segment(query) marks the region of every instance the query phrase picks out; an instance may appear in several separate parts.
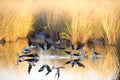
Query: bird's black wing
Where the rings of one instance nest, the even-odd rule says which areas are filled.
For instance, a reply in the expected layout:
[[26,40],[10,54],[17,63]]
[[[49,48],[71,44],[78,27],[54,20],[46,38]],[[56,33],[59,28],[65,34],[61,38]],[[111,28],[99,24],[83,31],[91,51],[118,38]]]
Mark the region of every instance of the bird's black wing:
[[39,72],[43,71],[45,66],[44,64],[38,71]]
[[47,69],[48,73],[47,71],[46,76],[52,71],[48,65],[47,64]]
[[24,61],[34,62],[38,62],[40,60],[38,59],[32,58],[30,59],[24,59]]
[[51,72],[51,70],[49,66],[47,64],[47,71]]
[[74,67],[74,63],[72,63],[71,66]]
[[80,61],[80,59],[74,59],[75,62]]
[[28,73],[29,75],[32,68],[32,65],[30,64],[29,63],[28,69]]
[[98,54],[97,55],[101,53],[94,52],[94,54]]
[[65,53],[70,54],[70,52],[66,51],[64,51]]
[[22,55],[24,56],[27,57],[34,57],[34,54],[30,54],[26,55]]
[[52,45],[51,44],[47,44],[47,51]]
[[57,34],[57,40],[60,40],[60,35],[58,31]]
[[35,59],[24,59],[24,61],[28,61],[31,62]]
[[66,64],[70,64],[71,61],[69,61],[64,64],[65,65]]
[[32,44],[32,43],[29,37],[28,40],[28,45],[31,46]]
[[35,57],[39,57],[39,55],[37,54],[31,54]]
[[46,39],[45,41],[47,44],[47,49],[49,49],[52,45],[53,44],[49,43]]
[[85,69],[85,67],[82,63],[78,62],[75,62],[79,65],[77,66],[84,67]]
[[39,47],[41,47],[44,51],[44,45],[40,43],[38,43]]
[[35,59],[32,61],[37,62],[39,61],[39,59]]
[[50,73],[49,70],[46,74],[46,76]]
[[77,50],[82,48],[84,45],[83,43],[82,45],[78,45]]
[[74,54],[74,56],[79,56],[79,54]]
[[72,47],[72,50],[74,50],[74,45],[70,46]]

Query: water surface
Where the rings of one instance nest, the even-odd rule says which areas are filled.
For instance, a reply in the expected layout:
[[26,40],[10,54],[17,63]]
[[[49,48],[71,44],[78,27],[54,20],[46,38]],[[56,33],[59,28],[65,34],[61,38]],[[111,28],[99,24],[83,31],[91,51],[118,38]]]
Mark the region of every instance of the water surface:
[[[55,75],[57,71],[57,70],[54,69],[51,73],[46,76],[45,73],[46,75],[47,70],[45,70],[42,72],[38,72],[38,71],[42,65],[47,64],[51,67],[53,66],[60,67],[62,66],[66,68],[62,69],[60,69],[60,75],[59,80],[116,80],[118,76],[119,68],[119,64],[117,54],[118,51],[116,47],[114,46],[103,46],[98,44],[93,46],[89,46],[89,48],[86,44],[84,48],[87,51],[88,59],[85,59],[79,62],[83,63],[85,67],[86,68],[80,67],[77,65],[76,65],[73,67],[72,68],[70,64],[64,65],[66,62],[71,60],[70,56],[65,53],[64,54],[64,50],[52,50],[44,51],[40,49],[31,50],[39,55],[39,61],[37,62],[35,67],[33,67],[29,75],[28,72],[28,63],[26,62],[22,62],[18,65],[17,66],[17,61],[16,52],[18,52],[22,55],[21,51],[23,47],[28,46],[27,41],[25,40],[18,40],[17,42],[11,43],[6,43],[4,46],[0,45],[0,80],[9,80],[7,79],[14,80],[55,80],[59,79],[56,77],[55,79]],[[96,59],[93,63],[92,60],[91,51],[92,51],[91,47],[94,47],[96,52],[99,52],[100,54],[99,59]],[[67,50],[69,50],[68,48]],[[75,52],[77,52],[76,50]]]

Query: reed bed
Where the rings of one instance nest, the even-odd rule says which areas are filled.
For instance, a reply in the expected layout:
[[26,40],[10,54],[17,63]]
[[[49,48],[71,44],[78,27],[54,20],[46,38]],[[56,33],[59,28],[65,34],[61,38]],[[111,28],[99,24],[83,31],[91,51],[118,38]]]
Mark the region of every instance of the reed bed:
[[120,31],[119,33],[120,27],[120,8],[119,4],[120,0],[115,0],[117,1],[111,0],[106,0],[102,1],[98,0],[75,0],[77,1],[71,0],[65,0],[67,1],[62,0],[58,1],[59,0],[38,0],[34,1],[30,0],[23,0],[19,1],[15,0],[10,1],[8,0],[4,0],[6,1],[1,1],[0,5],[0,35],[1,33],[0,38],[5,37],[6,40],[9,41],[14,41],[19,37],[25,38],[31,31],[34,32],[38,31],[41,29],[45,28],[47,34],[50,34],[50,36],[55,36],[53,35],[57,32],[61,32],[61,37],[63,37],[71,40],[73,44],[76,44],[78,42],[82,43],[86,43],[88,39],[104,39],[105,42],[109,44],[114,44],[118,43],[120,35]]
[[[20,3],[14,0],[13,1],[9,1],[5,0],[7,1],[1,1],[0,16],[0,29],[1,27],[0,32],[0,38],[4,37],[7,41],[14,41],[18,38],[16,37],[26,37],[26,36],[30,30],[31,26],[30,28],[31,24],[31,16],[30,12],[28,8],[30,3],[27,2],[27,3],[24,1],[25,2],[21,1]],[[22,7],[23,6],[25,7]]]

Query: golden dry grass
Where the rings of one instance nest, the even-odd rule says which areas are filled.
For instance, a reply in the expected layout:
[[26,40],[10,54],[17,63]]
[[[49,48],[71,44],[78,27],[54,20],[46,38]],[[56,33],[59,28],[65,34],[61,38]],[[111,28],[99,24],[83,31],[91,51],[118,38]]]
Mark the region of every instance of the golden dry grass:
[[[30,12],[29,7],[29,3],[24,1],[25,2],[21,1],[20,3],[14,0],[12,1],[1,1],[0,12],[0,29],[1,27],[0,32],[0,38],[4,37],[7,41],[14,41],[18,38],[16,37],[26,37],[27,33],[29,32],[31,27],[30,27],[32,23],[31,21],[32,21]],[[23,6],[25,7],[22,7]]]
[[52,35],[57,31],[63,32],[61,36],[69,39],[74,43],[72,44],[76,44],[77,41],[83,43],[84,43],[90,38],[95,38],[99,39],[104,38],[106,42],[110,43],[108,44],[113,44],[117,43],[120,35],[119,29],[120,31],[120,4],[119,6],[120,0],[115,0],[117,1],[111,0],[106,0],[102,1],[98,0],[75,0],[77,1],[71,0],[59,0],[61,1],[55,0],[38,0],[34,1],[30,0],[23,0],[19,1],[15,0],[10,1],[8,0],[4,0],[6,1],[1,1],[0,6],[0,38],[5,37],[6,40],[9,41],[14,41],[19,37],[26,37],[31,30],[33,31],[35,30],[31,28],[36,26],[35,31],[47,26],[49,30],[48,33],[50,33],[50,35]]

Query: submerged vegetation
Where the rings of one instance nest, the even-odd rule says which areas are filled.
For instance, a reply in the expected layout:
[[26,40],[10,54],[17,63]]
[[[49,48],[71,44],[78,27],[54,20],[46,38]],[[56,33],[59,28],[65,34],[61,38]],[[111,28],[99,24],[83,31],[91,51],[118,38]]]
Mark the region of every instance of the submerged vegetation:
[[43,29],[48,30],[45,32],[50,33],[50,36],[54,35],[57,32],[61,32],[61,37],[66,38],[71,40],[73,44],[76,44],[76,42],[85,43],[89,40],[92,39],[104,40],[107,44],[116,44],[119,42],[120,38],[120,4],[119,6],[120,0],[115,0],[117,1],[111,0],[106,0],[102,1],[98,0],[75,0],[77,1],[71,0],[51,0],[38,0],[34,1],[30,0],[20,0],[22,1],[12,0],[13,1],[5,0],[3,1],[1,0],[0,5],[0,39],[5,38],[5,40],[10,41],[14,41],[18,38],[24,38],[31,32],[37,32]]

